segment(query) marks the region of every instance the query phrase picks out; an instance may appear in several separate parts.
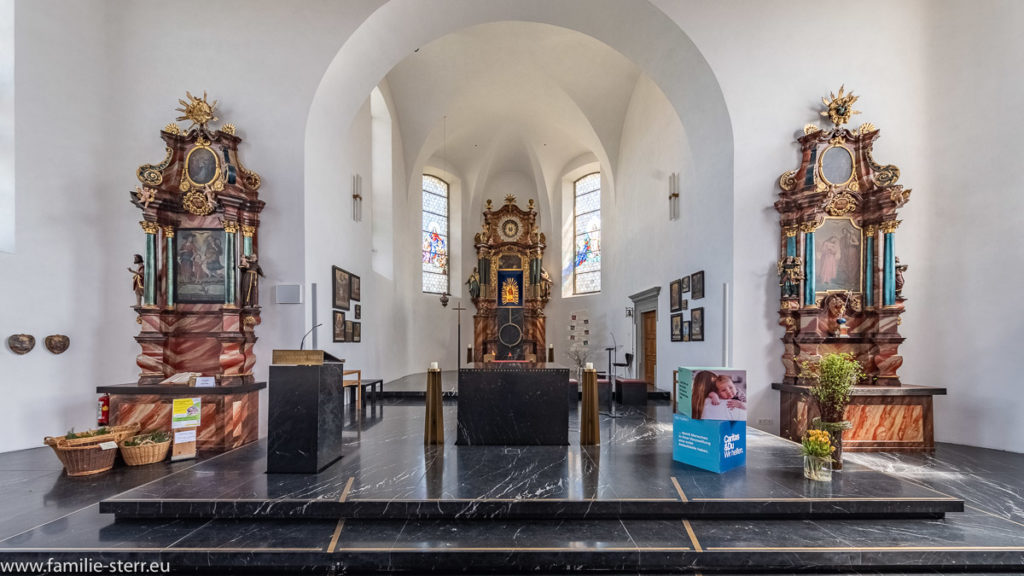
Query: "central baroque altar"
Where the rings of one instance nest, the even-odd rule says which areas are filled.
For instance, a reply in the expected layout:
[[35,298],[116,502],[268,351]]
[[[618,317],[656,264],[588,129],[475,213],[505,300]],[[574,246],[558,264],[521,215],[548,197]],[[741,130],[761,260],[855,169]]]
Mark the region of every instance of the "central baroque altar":
[[474,362],[497,360],[542,360],[545,346],[545,316],[543,310],[550,297],[551,279],[541,265],[546,244],[545,235],[539,231],[534,201],[530,199],[526,211],[519,207],[514,196],[505,197],[504,205],[495,210],[491,200],[487,200],[481,231],[474,236],[478,264],[468,282],[472,299],[477,309],[474,319]]

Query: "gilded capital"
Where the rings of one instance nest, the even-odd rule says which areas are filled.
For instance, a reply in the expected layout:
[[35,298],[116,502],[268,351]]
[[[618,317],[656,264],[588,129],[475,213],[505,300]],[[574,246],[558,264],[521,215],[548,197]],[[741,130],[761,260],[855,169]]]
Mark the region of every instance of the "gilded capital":
[[139,222],[139,223],[143,230],[147,234],[156,234],[160,228],[157,223],[143,220]]
[[787,238],[796,236],[799,230],[799,226],[796,225],[789,226],[783,227],[783,233]]
[[883,233],[889,234],[894,233],[902,221],[900,220],[889,220],[881,223],[880,227]]
[[237,233],[239,230],[239,222],[230,220],[226,220],[222,222],[225,232],[233,234]]
[[255,234],[256,230],[255,226],[247,225],[241,225],[241,229],[243,237],[252,238]]
[[173,238],[175,234],[175,227],[168,225],[162,227],[163,233],[166,238]]
[[815,222],[805,222],[798,225],[801,232],[805,234],[813,233],[820,225]]
[[877,231],[877,226],[873,224],[872,225],[868,225],[865,229],[865,233],[867,237],[873,237],[876,235]]

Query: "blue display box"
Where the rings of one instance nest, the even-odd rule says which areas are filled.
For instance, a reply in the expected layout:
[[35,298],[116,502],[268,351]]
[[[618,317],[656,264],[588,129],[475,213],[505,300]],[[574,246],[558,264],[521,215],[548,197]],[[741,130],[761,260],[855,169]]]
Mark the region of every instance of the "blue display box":
[[745,464],[746,448],[746,421],[695,420],[681,414],[675,414],[673,424],[673,460],[706,470],[720,473]]

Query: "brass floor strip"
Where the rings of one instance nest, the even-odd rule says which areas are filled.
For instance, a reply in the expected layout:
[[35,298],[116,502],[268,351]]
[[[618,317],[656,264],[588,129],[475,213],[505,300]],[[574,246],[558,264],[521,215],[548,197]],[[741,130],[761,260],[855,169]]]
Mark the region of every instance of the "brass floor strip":
[[354,477],[350,477],[347,482],[343,492],[340,497],[339,502],[345,502],[350,492],[354,482]]
[[322,552],[323,548],[305,548],[301,547],[287,548],[213,548],[191,547],[162,548],[156,547],[146,547],[132,548],[128,547],[112,548],[80,548],[25,547],[21,548],[6,548],[0,549],[0,553],[31,552],[51,552],[55,553],[70,552],[174,552],[178,551],[195,552],[228,552],[232,553],[247,552]]
[[712,501],[721,502],[773,502],[777,501],[784,502],[804,501],[811,502],[820,502],[871,501],[883,502],[904,501],[957,501],[961,499],[955,498],[914,497],[879,498],[869,497],[852,497],[836,496],[834,497],[776,497],[740,498],[693,498],[694,502]]
[[329,553],[334,553],[337,547],[341,532],[345,522],[345,518],[341,518],[338,522],[333,534],[329,545],[327,551]]
[[888,551],[959,551],[963,552],[978,551],[1024,551],[1024,546],[881,546],[873,547],[866,547],[707,547],[708,551],[750,552],[763,551],[808,552],[820,552],[825,551],[829,552]]
[[689,502],[683,490],[678,482],[676,477],[671,477],[671,480],[682,502]]
[[573,547],[568,547],[391,547],[387,548],[379,547],[363,547],[339,548],[337,552],[471,552],[596,552],[632,552],[636,551],[647,552],[680,552],[693,551],[687,547],[601,547],[588,546],[584,547]]
[[704,551],[703,550],[689,520],[684,519],[683,524],[689,537],[694,549],[699,553]]

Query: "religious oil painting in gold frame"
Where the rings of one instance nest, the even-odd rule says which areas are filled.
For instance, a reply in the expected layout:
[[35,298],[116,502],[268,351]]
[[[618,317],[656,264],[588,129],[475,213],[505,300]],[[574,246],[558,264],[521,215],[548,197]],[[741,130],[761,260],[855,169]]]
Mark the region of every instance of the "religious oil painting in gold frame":
[[825,218],[822,225],[814,231],[814,287],[816,292],[841,291],[861,292],[863,269],[863,245],[862,230],[849,218],[831,218]]
[[176,264],[177,270],[175,292],[177,301],[183,303],[224,303],[225,293],[225,265],[234,265],[225,262],[224,229],[217,229],[179,229],[176,240]]

